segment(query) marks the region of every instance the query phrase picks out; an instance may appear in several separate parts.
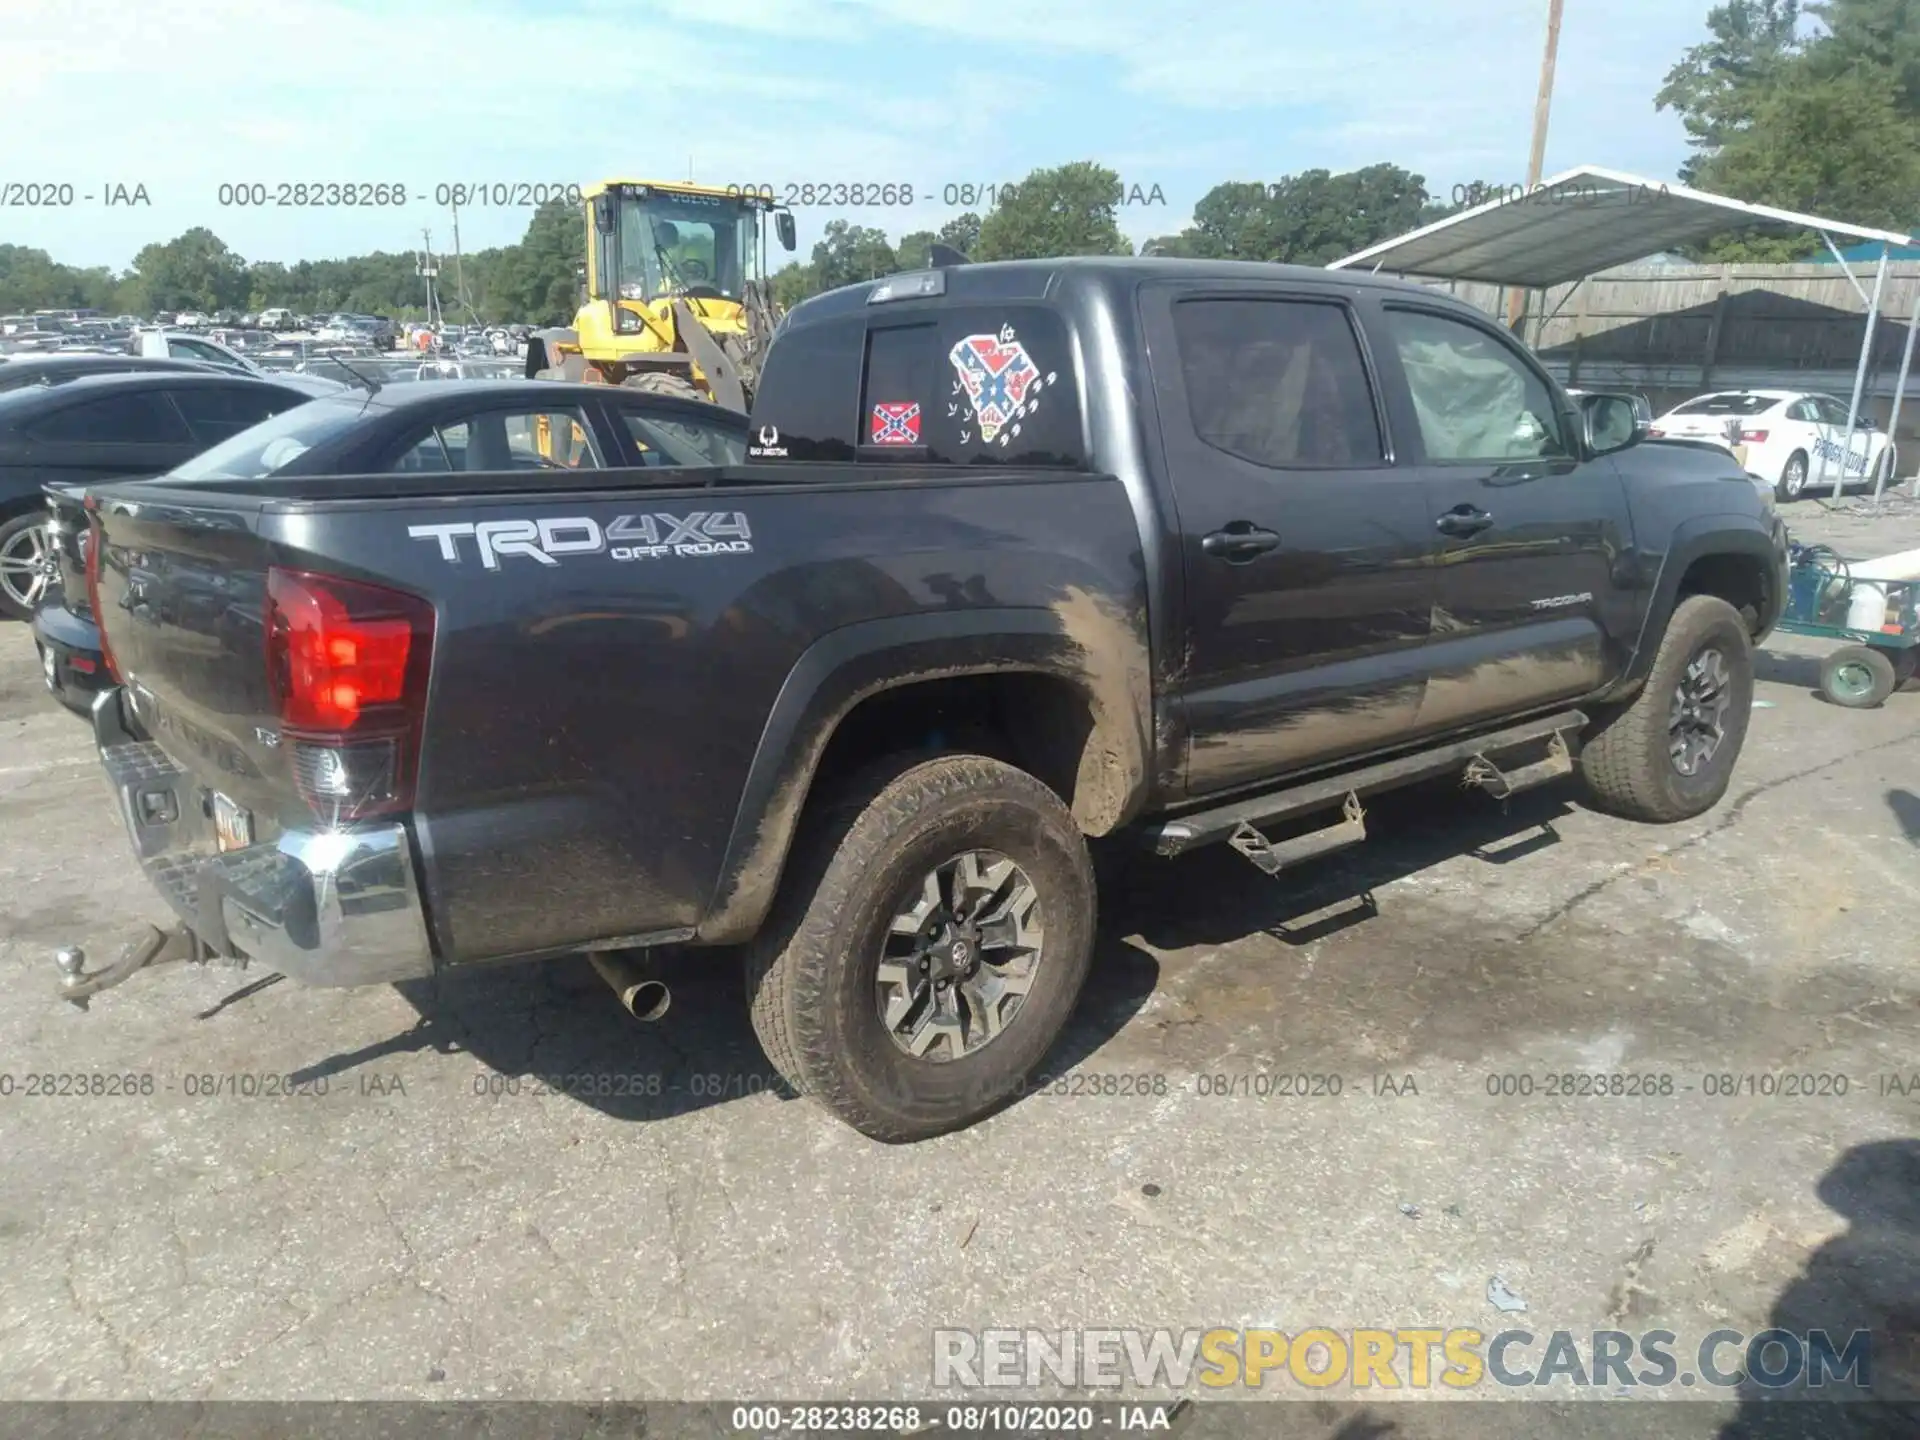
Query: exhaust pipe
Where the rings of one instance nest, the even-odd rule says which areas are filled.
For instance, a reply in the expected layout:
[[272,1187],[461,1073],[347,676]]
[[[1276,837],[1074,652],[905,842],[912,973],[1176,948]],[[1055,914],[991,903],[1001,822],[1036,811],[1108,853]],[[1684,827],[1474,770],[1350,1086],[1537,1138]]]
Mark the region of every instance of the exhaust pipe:
[[591,951],[588,957],[595,969],[614,991],[623,1007],[638,1020],[648,1022],[657,1021],[667,1012],[670,1002],[670,989],[654,972],[652,966],[621,951]]

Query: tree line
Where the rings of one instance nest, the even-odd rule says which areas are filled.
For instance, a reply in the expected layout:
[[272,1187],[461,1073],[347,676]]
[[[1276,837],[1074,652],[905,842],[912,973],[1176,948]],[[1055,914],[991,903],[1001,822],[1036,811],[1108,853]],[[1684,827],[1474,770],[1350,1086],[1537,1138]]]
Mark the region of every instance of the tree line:
[[[1652,104],[1681,118],[1691,153],[1678,175],[1682,183],[1741,199],[1904,231],[1920,223],[1920,0],[1728,0],[1708,13],[1708,38],[1673,65]],[[248,263],[204,227],[141,250],[126,273],[61,265],[43,251],[0,244],[0,313],[75,307],[145,315],[166,310],[252,310],[281,305],[306,314],[344,310],[406,317],[423,313],[424,291],[411,251],[315,261]],[[1342,174],[1315,168],[1268,182],[1230,181],[1216,185],[1196,204],[1190,225],[1142,244],[1140,253],[1321,264],[1455,212],[1484,194],[1508,193],[1510,181],[1482,181],[1436,196],[1422,175],[1382,162]],[[926,264],[931,245],[941,242],[977,260],[1135,253],[1117,224],[1124,191],[1118,174],[1092,160],[1036,170],[1017,186],[997,192],[992,208],[892,239],[882,228],[834,219],[806,259],[789,262],[771,277],[775,300],[788,306],[823,290]],[[555,200],[537,209],[521,241],[461,257],[459,278],[443,258],[439,282],[447,314],[496,321],[564,324],[574,311],[585,221],[579,209]],[[1692,248],[1694,257],[1717,262],[1794,260],[1819,249],[1817,236],[1725,235]]]
[[[417,319],[425,314],[425,284],[414,252],[380,252],[338,259],[248,262],[206,227],[195,227],[171,240],[142,247],[125,273],[59,264],[46,251],[0,243],[0,314],[80,307],[141,316],[190,310],[210,313],[284,307],[301,314],[321,315],[341,311]],[[584,215],[561,200],[539,206],[520,242],[453,258],[439,256],[436,289],[445,315],[452,320],[524,321],[559,324],[575,312],[576,268],[584,251]]]

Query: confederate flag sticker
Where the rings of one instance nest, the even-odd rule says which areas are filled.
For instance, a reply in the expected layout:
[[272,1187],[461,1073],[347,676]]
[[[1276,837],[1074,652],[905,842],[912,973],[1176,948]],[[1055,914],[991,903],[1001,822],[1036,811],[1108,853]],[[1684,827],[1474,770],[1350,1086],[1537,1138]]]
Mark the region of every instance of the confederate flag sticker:
[[871,411],[868,443],[874,445],[901,445],[913,446],[921,444],[921,407],[918,403],[891,402],[874,404]]

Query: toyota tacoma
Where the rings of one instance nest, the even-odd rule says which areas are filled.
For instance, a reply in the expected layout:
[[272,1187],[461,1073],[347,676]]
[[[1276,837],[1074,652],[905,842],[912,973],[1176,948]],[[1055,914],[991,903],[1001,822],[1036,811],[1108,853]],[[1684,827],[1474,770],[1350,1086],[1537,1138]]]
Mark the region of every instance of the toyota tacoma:
[[593,470],[410,468],[324,478],[262,469],[94,489],[90,586],[116,683],[94,708],[96,742],[139,858],[201,944],[323,986],[394,981],[494,962],[590,954],[637,1011],[665,1003],[645,957],[671,945],[743,955],[753,1024],[773,1065],[795,1086],[871,1137],[906,1141],[961,1127],[1006,1102],[1049,1051],[1081,992],[1097,924],[1091,839],[1117,836],[1164,856],[1225,842],[1270,874],[1366,836],[1371,793],[1444,773],[1501,797],[1577,770],[1598,806],[1644,823],[1698,816],[1724,795],[1750,718],[1754,645],[1776,622],[1784,594],[1785,533],[1730,455],[1652,444],[1625,397],[1570,398],[1528,351],[1481,313],[1425,287],[1343,272],[1203,261],[1079,258],[944,266],[835,290],[795,307],[768,352],[743,464]]

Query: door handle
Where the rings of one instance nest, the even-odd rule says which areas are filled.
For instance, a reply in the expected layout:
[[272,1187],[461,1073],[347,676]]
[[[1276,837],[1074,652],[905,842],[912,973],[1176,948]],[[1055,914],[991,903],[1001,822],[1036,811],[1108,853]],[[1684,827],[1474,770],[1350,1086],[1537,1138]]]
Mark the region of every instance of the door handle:
[[1470,537],[1492,526],[1494,520],[1491,514],[1472,505],[1463,503],[1444,513],[1437,519],[1436,526],[1442,533],[1456,537]]
[[1206,535],[1201,542],[1201,549],[1208,555],[1224,559],[1231,563],[1245,563],[1277,548],[1282,538],[1275,532],[1257,527],[1247,521],[1235,521],[1223,529]]

